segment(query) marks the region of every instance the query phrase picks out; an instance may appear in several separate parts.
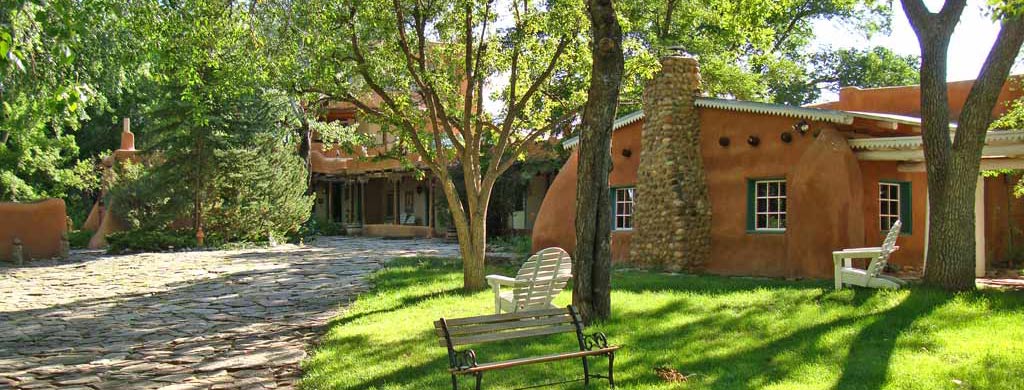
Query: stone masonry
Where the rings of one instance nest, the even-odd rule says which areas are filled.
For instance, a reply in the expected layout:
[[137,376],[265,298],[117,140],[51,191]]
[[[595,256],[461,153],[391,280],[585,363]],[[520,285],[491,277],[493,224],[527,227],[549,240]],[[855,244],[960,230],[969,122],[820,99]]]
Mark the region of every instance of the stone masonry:
[[365,277],[392,258],[410,256],[458,256],[458,245],[429,240],[385,240],[368,238],[324,237],[303,246],[284,245],[268,249],[105,255],[94,252],[73,252],[69,260],[40,260],[27,267],[10,267],[0,262],[0,389],[154,389],[173,390],[226,389],[293,389],[299,376],[299,362],[338,311],[371,286]]
[[670,56],[662,59],[662,71],[646,85],[643,95],[643,106],[646,118],[642,131],[642,150],[637,180],[634,214],[634,228],[630,258],[642,265],[660,267],[672,270],[691,269],[704,263],[710,255],[710,238],[711,208],[700,147],[700,124],[694,103],[701,90],[701,78],[697,60],[691,57]]

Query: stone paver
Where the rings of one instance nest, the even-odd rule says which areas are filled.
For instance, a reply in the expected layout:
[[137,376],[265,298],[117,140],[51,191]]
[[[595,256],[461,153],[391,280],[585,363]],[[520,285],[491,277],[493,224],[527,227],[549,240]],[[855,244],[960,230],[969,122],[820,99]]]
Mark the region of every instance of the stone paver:
[[287,245],[269,249],[169,253],[108,256],[92,252],[76,252],[70,260],[37,262],[28,267],[12,268],[0,264],[0,388],[33,389],[64,388],[99,389],[169,389],[292,388],[298,377],[298,364],[306,355],[305,350],[338,310],[370,286],[364,278],[390,258],[415,255],[456,256],[458,246],[430,240],[387,240],[368,238],[323,238],[304,246]]

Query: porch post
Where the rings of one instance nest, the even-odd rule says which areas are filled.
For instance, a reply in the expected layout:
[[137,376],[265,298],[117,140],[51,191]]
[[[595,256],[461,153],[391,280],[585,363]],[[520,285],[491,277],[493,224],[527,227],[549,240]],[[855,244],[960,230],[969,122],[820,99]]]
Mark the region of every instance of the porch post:
[[401,225],[401,212],[400,208],[401,202],[400,200],[401,196],[400,190],[401,176],[393,180],[394,198],[394,202],[393,206],[394,208],[393,223],[397,225]]
[[428,209],[426,210],[427,226],[429,228],[428,233],[428,238],[433,238],[434,234],[434,207],[433,203],[435,202],[434,193],[434,187],[433,178],[428,178],[426,185],[426,191],[428,203]]
[[360,216],[360,228],[366,224],[365,202],[365,185],[368,179],[364,179],[359,181],[359,202],[357,210]]
[[985,194],[984,187],[984,177],[979,175],[977,180],[975,196],[975,229],[976,251],[976,277],[983,277],[986,273],[986,260],[985,231],[985,203],[984,198]]

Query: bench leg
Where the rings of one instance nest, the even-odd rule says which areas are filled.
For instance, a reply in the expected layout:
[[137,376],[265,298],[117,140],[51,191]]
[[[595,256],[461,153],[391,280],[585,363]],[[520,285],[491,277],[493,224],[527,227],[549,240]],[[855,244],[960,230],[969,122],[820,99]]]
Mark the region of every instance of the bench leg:
[[453,374],[454,375],[451,375],[453,390],[458,390],[457,380],[457,376]]
[[609,366],[608,373],[608,378],[610,386],[610,387],[614,389],[615,387],[613,371],[614,359],[614,352],[613,352],[608,355],[608,362]]
[[475,374],[476,380],[476,390],[481,390],[482,373],[477,373]]
[[589,367],[588,362],[586,356],[584,356],[583,358],[582,356],[582,360],[584,375],[584,386],[588,386],[589,384],[590,377],[589,372]]

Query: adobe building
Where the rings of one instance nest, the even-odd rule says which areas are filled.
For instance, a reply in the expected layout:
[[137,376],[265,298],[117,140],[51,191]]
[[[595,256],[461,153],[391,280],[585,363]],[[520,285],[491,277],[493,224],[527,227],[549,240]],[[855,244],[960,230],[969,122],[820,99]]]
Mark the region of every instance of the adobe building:
[[[646,86],[642,110],[622,116],[614,123],[611,149],[613,168],[609,178],[612,194],[612,256],[614,262],[673,270],[684,269],[727,275],[832,278],[832,250],[879,245],[888,227],[897,219],[903,220],[899,249],[889,261],[903,272],[920,273],[923,268],[928,234],[927,186],[922,145],[918,86],[870,89],[843,88],[838,101],[803,107],[704,97],[700,95],[700,73],[696,59],[671,56],[662,60],[663,70]],[[1010,239],[1021,243],[1020,234],[1010,227],[1024,223],[1024,201],[1009,194],[1018,177],[997,176],[977,179],[977,225],[978,275],[985,273],[986,265],[1010,257]],[[572,252],[575,245],[574,219],[578,155],[575,150],[550,186],[533,229],[533,249],[557,246]],[[1024,131],[989,131],[981,169],[1024,168]],[[1005,85],[993,116],[1005,114],[1007,103],[1022,96],[1019,76]],[[956,118],[973,82],[950,82],[950,108]],[[577,137],[563,142],[566,147],[575,148]]]
[[[437,210],[438,205],[446,202],[442,191],[417,154],[407,154],[404,161],[390,157],[399,140],[395,135],[385,133],[378,124],[357,121],[356,107],[342,103],[330,103],[322,120],[356,125],[356,130],[375,139],[374,146],[347,151],[336,145],[325,145],[319,134],[312,134],[310,161],[315,198],[312,216],[321,222],[342,223],[348,234],[389,237],[429,237],[443,235],[448,228]],[[555,177],[554,172],[542,172],[528,179],[518,206],[511,217],[509,229],[523,233],[531,230],[549,183]],[[90,249],[107,247],[106,235],[126,229],[104,202],[104,188],[81,229],[94,233],[89,244]],[[138,160],[134,134],[130,130],[130,122],[126,117],[121,135],[121,147],[103,160],[100,168],[107,172],[117,161]]]
[[[374,146],[347,151],[335,146],[324,144],[317,134],[313,134],[310,160],[315,196],[313,215],[319,221],[343,224],[349,234],[395,237],[429,237],[443,235],[448,228],[446,215],[439,215],[438,209],[445,210],[447,203],[443,192],[419,155],[412,153],[405,154],[405,161],[388,157],[398,145],[398,136],[383,131],[379,125],[368,121],[360,121],[356,107],[346,103],[330,103],[323,120],[355,125],[357,132],[369,135],[375,140]],[[549,184],[554,178],[554,173],[541,172],[529,179],[509,221],[509,230],[520,232],[530,232]]]

